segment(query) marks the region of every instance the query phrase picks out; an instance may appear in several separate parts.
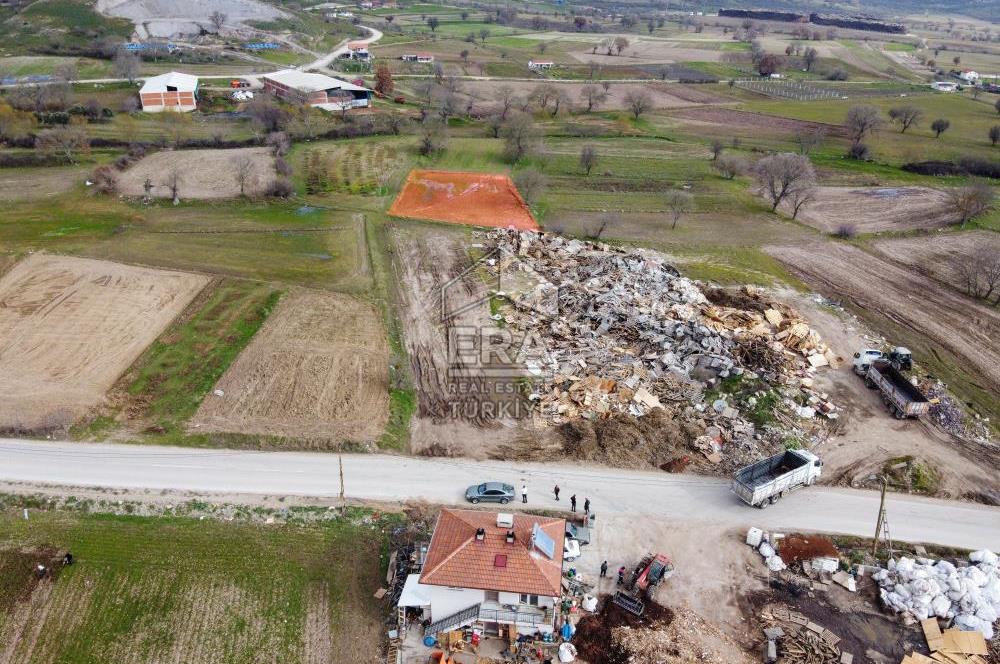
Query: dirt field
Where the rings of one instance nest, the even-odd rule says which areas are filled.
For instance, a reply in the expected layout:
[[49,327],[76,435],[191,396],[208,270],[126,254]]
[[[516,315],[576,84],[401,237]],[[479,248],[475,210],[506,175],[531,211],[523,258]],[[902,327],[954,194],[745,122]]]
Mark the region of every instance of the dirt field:
[[36,254],[19,262],[0,279],[0,376],[0,429],[24,431],[65,427],[96,405],[123,372],[209,282],[201,275],[134,267],[94,260]]
[[681,109],[673,112],[671,116],[701,123],[725,125],[730,127],[751,128],[769,132],[789,134],[821,128],[825,131],[827,136],[846,136],[844,127],[839,125],[806,121],[726,108],[695,108]]
[[0,201],[18,201],[43,199],[67,192],[77,185],[83,183],[87,176],[89,168],[84,167],[60,167],[56,168],[6,169],[0,172]]
[[[642,84],[618,83],[610,85],[607,100],[599,106],[599,110],[620,110],[626,108],[625,96],[632,90],[643,90],[650,94],[654,107],[663,109],[687,107],[694,105],[720,103],[726,100],[690,86],[656,82]],[[477,110],[483,113],[493,107],[497,88],[497,81],[462,81],[461,91],[481,103]],[[581,90],[587,83],[568,83],[558,82],[558,89],[566,91],[574,108],[586,110],[586,103],[581,97]],[[527,96],[542,83],[536,83],[511,81],[503,83],[512,88],[517,96]]]
[[252,196],[261,194],[275,177],[273,151],[269,148],[257,148],[163,151],[148,155],[119,176],[119,190],[123,195],[139,197],[144,195],[144,183],[148,177],[153,185],[151,193],[153,197],[168,198],[172,195],[167,180],[175,170],[181,175],[178,194],[181,199],[211,199],[232,198],[240,195],[240,188],[236,176],[236,164],[238,159],[249,158],[253,165],[253,170],[246,187],[246,195]]
[[939,190],[922,187],[876,188],[848,187],[817,187],[815,200],[804,207],[797,216],[799,220],[826,233],[833,233],[845,226],[851,226],[858,233],[869,233],[940,228],[957,222],[958,218],[949,209],[947,195]]
[[892,323],[928,341],[934,355],[941,349],[947,350],[965,373],[978,378],[976,385],[988,394],[1000,392],[1000,348],[995,341],[1000,335],[1000,310],[977,304],[968,298],[916,272],[911,271],[846,244],[828,242],[811,246],[793,247],[767,247],[767,252],[787,265],[792,272],[828,296],[844,299],[858,309],[875,316],[882,316]]
[[193,429],[296,438],[312,442],[321,447],[347,442],[372,443],[381,435],[388,417],[388,349],[380,317],[373,307],[345,295],[302,290],[291,293],[283,300],[248,347],[242,352],[215,386],[224,396],[209,393],[191,422]]
[[[515,416],[500,416],[496,403],[510,403],[515,399],[505,390],[516,381],[502,377],[492,380],[484,378],[480,367],[467,367],[449,357],[449,329],[475,331],[498,329],[491,319],[485,286],[474,273],[453,282],[470,264],[466,246],[467,235],[459,230],[407,224],[392,229],[394,265],[399,292],[401,325],[417,392],[417,410],[411,425],[411,451],[418,454],[445,454],[485,458],[492,449],[522,432],[522,421]],[[449,311],[458,313],[443,321],[442,304],[445,300]],[[442,286],[451,282],[446,299],[442,295]]]
[[285,12],[256,0],[139,0],[97,0],[96,10],[107,15],[131,19],[136,24],[136,30],[140,37],[169,37],[181,34],[198,34],[200,28],[209,28],[211,12],[218,11],[227,16],[226,27],[249,21],[265,21],[286,16]]
[[873,244],[873,248],[880,254],[891,260],[952,286],[964,293],[965,285],[955,266],[955,261],[971,255],[981,248],[987,248],[1000,256],[1000,234],[988,231],[974,231],[962,233],[936,234],[932,236],[924,236],[879,240]]
[[629,35],[630,45],[622,51],[621,55],[607,56],[607,49],[597,48],[596,53],[590,48],[570,52],[571,56],[581,62],[587,63],[592,61],[607,65],[626,65],[672,63],[695,61],[704,62],[719,62],[724,52],[708,45],[704,48],[698,48],[698,43],[689,41],[670,41],[639,38]]
[[524,230],[538,230],[539,226],[509,177],[504,175],[420,170],[413,170],[409,175],[402,190],[388,211],[392,216],[492,227],[513,227]]

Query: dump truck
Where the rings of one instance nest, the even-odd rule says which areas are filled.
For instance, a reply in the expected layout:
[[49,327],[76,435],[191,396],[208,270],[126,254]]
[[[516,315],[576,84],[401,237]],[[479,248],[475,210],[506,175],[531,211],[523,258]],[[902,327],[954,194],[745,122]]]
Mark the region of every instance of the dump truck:
[[800,487],[812,485],[820,477],[823,463],[815,454],[808,451],[795,449],[785,451],[766,459],[756,462],[737,471],[732,484],[732,489],[740,499],[749,505],[762,509],[776,502],[787,493]]
[[930,405],[928,400],[896,367],[891,361],[884,359],[872,361],[864,377],[865,383],[869,388],[879,390],[883,400],[891,412],[897,419],[912,418],[917,418],[927,413]]

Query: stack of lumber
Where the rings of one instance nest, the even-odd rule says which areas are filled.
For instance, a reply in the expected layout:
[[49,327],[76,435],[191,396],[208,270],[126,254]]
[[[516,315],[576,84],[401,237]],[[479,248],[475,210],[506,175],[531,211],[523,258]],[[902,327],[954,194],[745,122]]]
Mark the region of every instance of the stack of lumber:
[[963,631],[959,629],[949,629],[942,632],[936,619],[931,618],[920,622],[931,654],[930,657],[916,653],[912,653],[904,657],[900,664],[986,664],[985,657],[988,653],[986,642],[982,633],[975,631]]

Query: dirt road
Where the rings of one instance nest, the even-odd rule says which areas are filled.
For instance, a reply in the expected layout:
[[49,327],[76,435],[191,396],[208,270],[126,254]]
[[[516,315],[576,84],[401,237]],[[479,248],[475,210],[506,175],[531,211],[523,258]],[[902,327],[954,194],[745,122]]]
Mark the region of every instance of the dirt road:
[[893,323],[929,340],[932,346],[938,346],[950,352],[966,372],[979,378],[984,389],[1000,392],[1000,346],[996,341],[1000,336],[1000,311],[980,304],[931,279],[843,243],[828,242],[822,245],[799,247],[766,247],[767,252],[787,265],[792,272],[827,295],[845,299],[859,309],[884,317]]
[[[660,519],[733,528],[754,525],[769,529],[820,531],[868,536],[873,530],[878,508],[878,495],[874,492],[816,486],[794,493],[765,512],[745,506],[731,493],[725,480],[651,472],[617,470],[583,465],[489,462],[466,459],[423,459],[399,456],[346,454],[342,456],[347,498],[397,502],[418,499],[443,504],[464,504],[463,493],[468,485],[491,478],[529,487],[529,508],[553,509],[561,505],[553,500],[550,489],[558,481],[565,494],[573,492],[590,497],[596,515]],[[72,486],[191,491],[202,493],[239,493],[336,497],[338,493],[338,455],[302,452],[264,452],[0,439],[0,480]],[[894,539],[966,547],[1000,549],[1000,508],[891,494],[887,502]]]

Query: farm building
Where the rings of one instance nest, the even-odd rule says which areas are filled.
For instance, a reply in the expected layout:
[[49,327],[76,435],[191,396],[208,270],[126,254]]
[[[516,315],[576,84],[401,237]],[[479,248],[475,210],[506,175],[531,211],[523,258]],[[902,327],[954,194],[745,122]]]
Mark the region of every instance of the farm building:
[[167,110],[186,112],[195,110],[197,103],[197,92],[199,80],[196,76],[177,72],[171,72],[148,78],[139,92],[143,112],[160,112]]
[[430,634],[474,624],[481,626],[486,635],[512,637],[518,634],[552,633],[559,608],[558,599],[561,594],[562,559],[566,523],[563,519],[467,510],[444,509],[438,518],[421,573],[408,578],[400,604],[413,603],[412,608],[420,608],[432,623],[424,632]]
[[969,69],[964,69],[958,73],[958,78],[963,81],[967,83],[973,84],[977,82],[980,77],[979,73],[973,70]]
[[434,58],[433,54],[427,53],[415,53],[411,54],[405,54],[399,57],[400,59],[407,62],[430,63],[434,62]]
[[371,90],[345,81],[320,74],[303,72],[296,70],[284,70],[262,76],[265,91],[293,103],[306,103],[325,110],[341,110],[370,107]]
[[370,57],[370,53],[368,49],[368,44],[364,42],[349,42],[347,46],[349,55],[351,59],[362,60],[368,60]]
[[549,69],[554,66],[554,62],[550,61],[539,61],[529,60],[528,68],[532,70]]
[[957,84],[953,82],[947,81],[938,81],[933,83],[931,87],[935,90],[943,92],[953,92],[957,90]]

